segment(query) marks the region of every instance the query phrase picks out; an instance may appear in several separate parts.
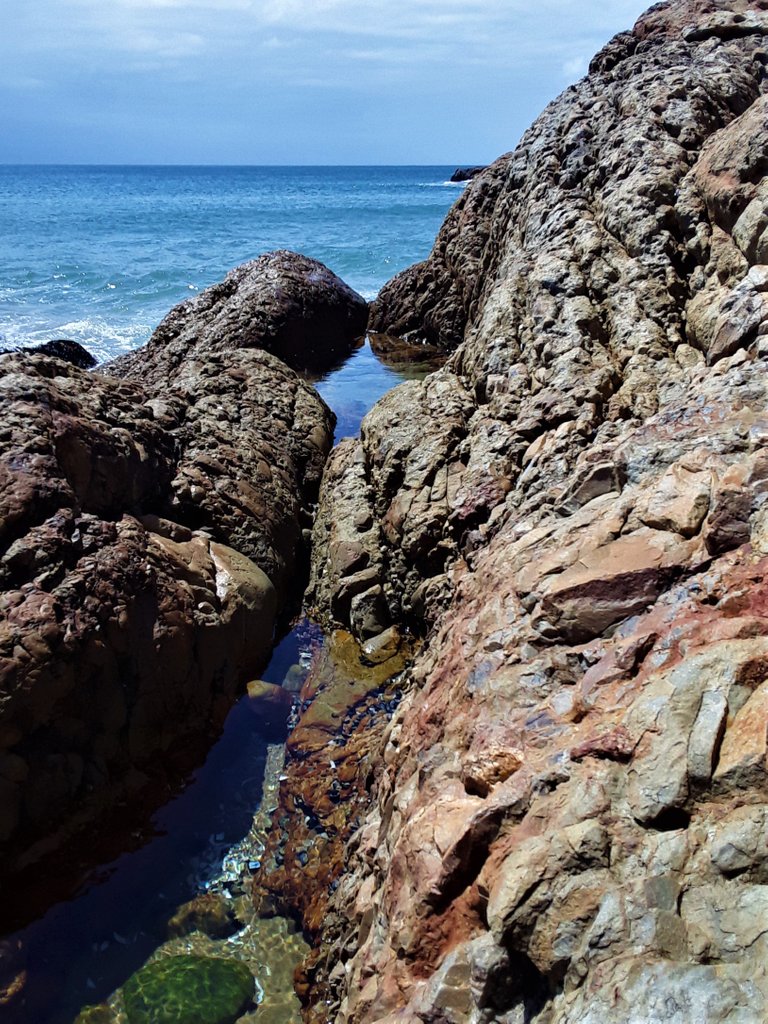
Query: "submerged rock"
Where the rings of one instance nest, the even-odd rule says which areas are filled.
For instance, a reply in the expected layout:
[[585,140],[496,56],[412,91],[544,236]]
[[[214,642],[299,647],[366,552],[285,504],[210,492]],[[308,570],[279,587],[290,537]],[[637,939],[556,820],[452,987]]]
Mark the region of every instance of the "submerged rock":
[[234,1024],[254,1000],[254,980],[247,965],[236,960],[188,955],[167,957],[149,964],[132,976],[122,990],[123,1000],[129,1024]]
[[243,925],[234,912],[232,902],[221,893],[205,892],[198,895],[180,907],[168,922],[168,936],[183,936],[196,931],[200,932],[212,938],[227,938],[241,929]]
[[118,1017],[116,1012],[112,1008],[106,1004],[99,1004],[97,1005],[87,1006],[82,1009],[75,1020],[74,1024],[117,1024]]
[[249,681],[246,688],[249,700],[249,705],[257,717],[259,728],[266,733],[284,738],[286,734],[288,720],[294,705],[293,695],[283,687],[260,680]]
[[296,370],[317,372],[333,365],[340,357],[350,352],[367,327],[368,303],[323,264],[302,255],[282,250],[268,253],[231,271],[224,280],[175,307],[158,326],[145,349],[114,361],[112,370],[147,382],[172,375],[179,365],[193,359],[202,360],[238,349],[265,349]]
[[[275,816],[277,821],[291,822],[291,829],[272,828],[260,870],[255,877],[255,895],[258,908],[276,901],[294,914],[301,913],[307,932],[317,935],[342,868],[345,845],[360,824],[358,816],[365,803],[367,774],[379,771],[378,742],[382,728],[399,701],[399,678],[411,652],[392,631],[367,656],[348,632],[333,631],[322,648],[316,652],[300,695],[302,713],[287,742],[288,758]],[[309,986],[300,995],[305,1001],[312,994]]]

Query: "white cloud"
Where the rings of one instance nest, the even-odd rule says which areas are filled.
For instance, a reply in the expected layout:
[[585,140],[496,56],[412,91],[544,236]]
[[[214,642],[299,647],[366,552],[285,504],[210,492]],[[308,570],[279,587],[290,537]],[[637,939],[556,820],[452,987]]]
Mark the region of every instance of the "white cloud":
[[150,32],[137,31],[125,35],[120,42],[121,48],[127,52],[153,56],[162,59],[175,60],[200,54],[204,47],[204,41],[201,36],[193,33],[182,32],[160,35]]
[[[18,20],[38,31],[24,33],[31,46],[56,38],[85,48],[89,41],[88,31],[95,29],[117,42],[125,30],[176,32],[181,31],[206,36],[211,47],[237,36],[264,35],[287,39],[321,33],[324,47],[329,36],[355,37],[366,50],[377,40],[410,40],[451,46],[456,58],[475,47],[485,47],[489,58],[505,54],[508,59],[518,59],[531,52],[555,51],[566,42],[573,44],[569,62],[585,52],[576,48],[579,39],[604,39],[619,26],[629,27],[645,5],[644,0],[596,0],[588,5],[576,0],[495,0],[107,0],[35,0]],[[4,26],[6,38],[13,38],[13,20]]]
[[[73,68],[87,66],[92,73],[115,74],[115,68],[147,70],[147,64],[115,64],[114,55],[130,53],[152,59],[151,70],[200,77],[220,71],[247,81],[322,81],[339,84],[352,80],[353,66],[366,65],[366,72],[386,82],[393,73],[418,85],[428,75],[450,82],[464,70],[466,74],[505,73],[512,68],[532,74],[554,67],[570,82],[586,70],[585,54],[594,52],[614,31],[631,25],[648,0],[595,0],[586,6],[579,0],[433,0],[36,0],[20,7],[16,25],[0,39],[0,65],[14,63],[16,78],[46,77],[48,61]],[[258,48],[260,61],[252,61]]]
[[573,82],[584,76],[588,70],[589,62],[589,58],[582,56],[577,56],[564,61],[562,68],[562,72],[564,76],[569,82]]

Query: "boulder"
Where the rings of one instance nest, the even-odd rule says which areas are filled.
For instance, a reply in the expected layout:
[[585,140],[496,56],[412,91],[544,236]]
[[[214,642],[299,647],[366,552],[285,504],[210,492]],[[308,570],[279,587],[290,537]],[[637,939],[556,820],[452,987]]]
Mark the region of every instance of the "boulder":
[[122,992],[128,1024],[233,1024],[254,1001],[254,979],[246,964],[239,960],[188,955],[161,958],[143,967],[127,981]]
[[316,394],[280,361],[262,350],[237,350],[178,368],[175,381],[159,388],[80,369],[42,354],[0,357],[1,427],[5,441],[0,456],[0,713],[0,864],[7,875],[51,852],[97,814],[143,787],[161,787],[183,770],[218,727],[244,681],[262,668],[272,644],[277,613],[294,597],[303,559],[303,538],[332,436],[332,416]]
[[263,255],[230,271],[225,279],[175,307],[158,326],[144,349],[115,360],[109,371],[153,383],[171,379],[182,364],[228,354],[237,349],[261,349],[274,355],[294,369],[315,373],[327,370],[352,350],[356,342],[365,332],[369,310],[366,301],[319,261],[281,249]]

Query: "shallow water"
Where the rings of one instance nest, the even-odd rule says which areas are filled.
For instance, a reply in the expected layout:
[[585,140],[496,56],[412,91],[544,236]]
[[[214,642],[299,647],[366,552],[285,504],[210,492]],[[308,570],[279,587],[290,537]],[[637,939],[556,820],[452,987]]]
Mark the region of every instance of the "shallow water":
[[[190,778],[181,792],[154,816],[141,835],[131,837],[142,845],[110,862],[96,867],[84,878],[77,895],[50,908],[44,916],[11,937],[22,942],[28,975],[23,1001],[0,1009],[0,1019],[15,1024],[70,1024],[84,1003],[99,1003],[128,978],[167,937],[166,925],[176,908],[200,892],[224,888],[247,870],[252,850],[238,845],[249,835],[262,796],[269,746],[245,697],[232,708],[221,735],[201,767]],[[276,648],[262,679],[281,684],[293,665],[307,669],[313,646],[320,642],[320,631],[304,622],[290,632]]]

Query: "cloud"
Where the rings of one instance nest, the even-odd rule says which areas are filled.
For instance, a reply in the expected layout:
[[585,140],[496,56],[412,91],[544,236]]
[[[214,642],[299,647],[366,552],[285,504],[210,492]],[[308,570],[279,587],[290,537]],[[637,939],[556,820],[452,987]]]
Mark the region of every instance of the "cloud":
[[127,52],[153,56],[161,59],[176,60],[200,54],[204,47],[203,37],[194,33],[180,32],[161,35],[150,32],[137,31],[125,35],[120,41],[120,47]]
[[134,48],[151,39],[145,46],[173,63],[206,54],[229,62],[243,61],[252,48],[292,51],[300,71],[316,76],[334,60],[344,60],[352,50],[358,60],[403,66],[410,48],[414,65],[420,60],[431,66],[447,61],[453,68],[484,62],[488,67],[530,66],[541,60],[556,61],[568,78],[579,75],[583,54],[599,47],[616,28],[629,26],[645,4],[642,0],[598,0],[588,5],[572,0],[498,0],[109,0],[38,0],[22,9],[15,41],[12,22],[0,44],[0,64],[5,50],[20,44],[28,54],[57,52],[65,62],[68,54],[86,55],[94,66],[108,63],[109,52],[125,53],[128,38]]
[[584,76],[588,69],[590,59],[582,55],[567,59],[562,66],[562,72],[567,81],[573,82]]
[[[332,148],[335,131],[354,131],[345,125],[378,125],[386,161],[424,139],[424,153],[441,117],[445,138],[464,132],[500,140],[486,144],[490,156],[506,147],[555,93],[586,70],[585,54],[593,54],[615,32],[630,26],[650,0],[504,0],[36,0],[16,4],[0,38],[0,83],[3,105],[19,119],[31,115],[34,96],[66,98],[66,103],[39,105],[42,117],[80,117],[84,123],[105,125],[109,133],[120,110],[139,125],[165,117],[169,142],[182,134],[181,124],[188,110],[197,116],[195,139],[222,139],[221,112],[226,110],[236,137],[261,140],[271,160],[277,135],[296,140],[297,151],[309,136]],[[280,156],[290,158],[288,141]],[[479,158],[483,148],[477,143],[473,151]],[[0,160],[3,144],[0,112]],[[378,144],[374,126],[369,138]]]

